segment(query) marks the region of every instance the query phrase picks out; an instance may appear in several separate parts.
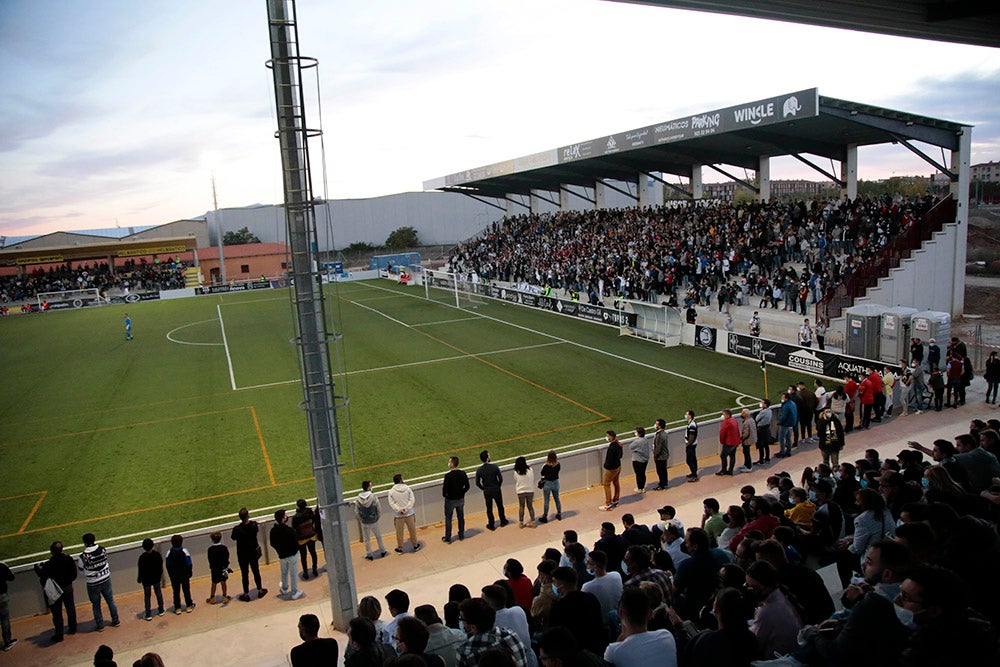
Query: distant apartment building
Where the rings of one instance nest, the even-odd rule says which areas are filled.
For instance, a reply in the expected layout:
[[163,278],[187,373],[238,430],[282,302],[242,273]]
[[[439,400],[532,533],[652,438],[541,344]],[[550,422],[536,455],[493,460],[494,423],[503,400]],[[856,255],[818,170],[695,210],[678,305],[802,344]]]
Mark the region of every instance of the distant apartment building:
[[970,166],[970,181],[979,181],[995,183],[1000,181],[1000,162],[994,161]]
[[[820,196],[827,190],[835,187],[832,181],[784,180],[771,180],[771,198],[794,197],[802,197],[806,198]],[[703,197],[709,199],[716,199],[724,201],[731,201],[737,191],[749,192],[748,188],[742,184],[731,181],[719,183],[703,183]]]

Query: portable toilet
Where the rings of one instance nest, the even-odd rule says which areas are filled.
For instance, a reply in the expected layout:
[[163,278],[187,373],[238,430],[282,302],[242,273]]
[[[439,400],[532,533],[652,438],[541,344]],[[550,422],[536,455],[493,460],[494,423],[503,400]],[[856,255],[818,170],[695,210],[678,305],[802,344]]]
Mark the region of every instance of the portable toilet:
[[887,309],[882,315],[880,342],[880,360],[887,365],[895,366],[901,361],[909,358],[909,344],[912,315],[919,311],[911,307],[895,306]]
[[938,311],[921,311],[913,313],[910,317],[910,337],[920,338],[922,344],[926,347],[930,338],[935,339],[943,354],[951,337],[951,318],[949,313]]
[[879,353],[882,322],[882,314],[889,309],[881,304],[861,304],[845,309],[844,313],[846,326],[844,351],[847,355],[865,359],[876,360],[880,359]]

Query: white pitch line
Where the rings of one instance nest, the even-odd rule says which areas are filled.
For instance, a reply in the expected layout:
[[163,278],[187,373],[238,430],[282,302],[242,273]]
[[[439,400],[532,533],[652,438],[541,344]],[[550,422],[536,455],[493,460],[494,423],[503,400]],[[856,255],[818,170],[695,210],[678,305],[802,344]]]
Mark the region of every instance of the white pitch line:
[[462,318],[447,320],[432,322],[416,324],[410,325],[412,328],[452,323],[466,321],[478,320],[482,317],[476,316],[474,317]]
[[[350,376],[385,371],[389,371],[404,368],[481,357],[559,345],[564,343],[556,341],[534,345],[476,353],[472,353],[416,362],[411,362],[389,366],[349,371],[344,375]],[[255,389],[297,383],[302,380],[295,380],[281,381],[237,388],[237,390]]]
[[[610,352],[582,344],[574,341],[533,329],[484,314],[479,314],[479,317],[491,320],[519,329],[578,347],[590,351],[649,369],[680,378],[738,396],[747,396],[747,395],[732,389],[687,376]],[[392,291],[375,285],[360,282],[356,284],[372,289]],[[447,307],[465,311],[459,307],[441,303]],[[425,298],[412,295],[406,295],[412,298]]]
[[189,327],[210,322],[214,322],[214,320],[205,320],[202,321],[191,323],[177,327],[166,334],[166,338],[172,342],[183,345],[204,346],[222,346],[222,343],[204,343],[184,341],[172,338],[171,335],[180,330]]
[[224,324],[221,312],[221,304],[217,304],[218,319],[223,341],[227,361],[230,380],[232,388],[235,392],[237,390],[231,357],[228,347]]
[[396,319],[382,312],[358,302],[349,299],[345,299],[350,303],[366,310],[370,311],[406,328],[410,328],[411,325]]

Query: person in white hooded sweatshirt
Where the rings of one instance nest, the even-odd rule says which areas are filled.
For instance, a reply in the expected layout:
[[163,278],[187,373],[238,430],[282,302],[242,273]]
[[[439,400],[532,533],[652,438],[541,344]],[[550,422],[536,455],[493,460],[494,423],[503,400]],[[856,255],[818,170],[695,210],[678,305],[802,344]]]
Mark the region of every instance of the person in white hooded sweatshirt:
[[371,490],[372,483],[366,479],[362,484],[362,491],[355,500],[355,508],[361,521],[362,533],[366,551],[365,559],[374,561],[374,554],[371,548],[371,540],[374,535],[379,548],[379,558],[387,555],[380,528],[380,508],[378,498]]
[[414,553],[422,547],[417,538],[414,509],[415,498],[411,488],[405,484],[401,474],[396,474],[393,479],[394,485],[387,494],[387,500],[394,514],[394,522],[396,531],[397,545],[395,552],[399,554],[403,554],[403,537],[404,527],[407,529]]

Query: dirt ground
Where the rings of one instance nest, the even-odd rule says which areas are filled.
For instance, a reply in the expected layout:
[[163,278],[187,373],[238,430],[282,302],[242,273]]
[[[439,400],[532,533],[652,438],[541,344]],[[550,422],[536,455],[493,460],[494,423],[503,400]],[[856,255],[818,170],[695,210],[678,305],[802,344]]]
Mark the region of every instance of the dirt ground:
[[[983,341],[986,345],[1000,346],[1000,274],[981,274],[973,267],[973,273],[968,275],[966,280],[965,303],[966,316],[955,320],[953,325],[957,333],[968,341],[973,342],[977,325],[982,325]],[[968,262],[985,262],[987,265],[1000,262],[1000,207],[983,208],[973,208],[969,214]]]

